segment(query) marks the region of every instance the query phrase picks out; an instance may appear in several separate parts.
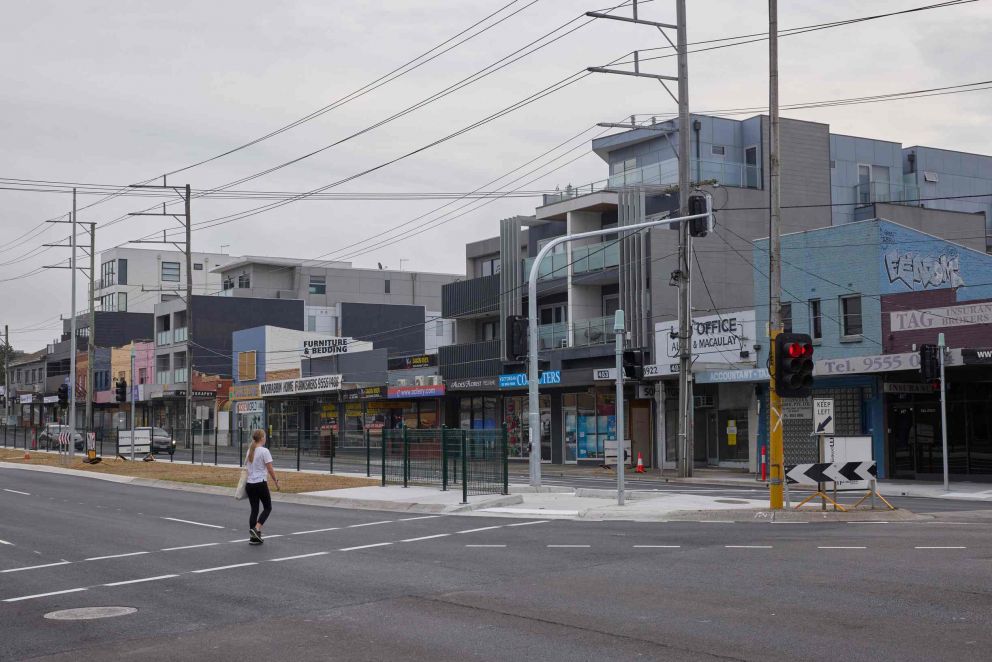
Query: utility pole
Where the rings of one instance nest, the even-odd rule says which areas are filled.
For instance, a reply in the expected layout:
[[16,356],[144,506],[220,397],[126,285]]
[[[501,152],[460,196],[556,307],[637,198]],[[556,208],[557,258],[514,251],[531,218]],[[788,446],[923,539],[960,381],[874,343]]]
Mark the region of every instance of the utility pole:
[[139,212],[128,214],[132,216],[170,216],[183,224],[185,232],[185,247],[181,246],[175,242],[168,240],[164,230],[162,240],[136,240],[125,243],[170,244],[185,253],[186,275],[186,328],[187,332],[186,343],[186,368],[185,415],[186,422],[185,435],[185,445],[190,448],[193,442],[192,427],[192,397],[193,385],[192,346],[193,341],[192,326],[193,290],[192,269],[191,234],[191,188],[188,183],[182,188],[167,185],[163,176],[163,185],[131,185],[131,188],[170,189],[176,192],[184,201],[184,214],[174,214],[166,212],[166,203],[162,204],[162,212]]
[[[778,88],[778,47],[777,0],[769,0],[768,8],[769,20],[769,119],[770,124],[769,165],[770,198],[769,215],[769,365],[773,372],[776,364],[775,349],[775,339],[782,331],[781,308],[781,273],[780,250],[781,218],[779,105]],[[770,487],[770,508],[774,510],[783,509],[784,462],[784,433],[781,415],[781,399],[776,390],[774,373],[769,383]]]
[[948,448],[947,425],[946,394],[945,367],[947,350],[944,333],[939,333],[938,338],[938,350],[940,370],[941,404],[942,455],[943,482],[945,491],[950,491],[949,482],[949,471]]
[[128,387],[130,391],[129,395],[131,402],[130,431],[131,453],[131,461],[135,460],[135,404],[135,396],[136,390],[134,385],[135,365],[135,342],[133,339],[131,343],[130,360],[130,365],[129,382]]
[[5,323],[4,328],[4,396],[4,424],[6,427],[10,414],[10,406],[11,392],[9,374],[9,370],[10,354],[11,350],[9,342],[9,327]]
[[[638,0],[632,0],[632,18],[587,11],[586,16],[654,26],[677,52],[677,76],[666,76],[641,72],[639,53],[634,51],[634,72],[597,67],[588,68],[590,72],[616,74],[657,79],[678,105],[678,152],[679,218],[687,217],[691,185],[690,176],[691,166],[686,13],[686,0],[676,0],[676,25],[643,20],[638,17]],[[691,477],[693,468],[694,426],[691,367],[692,360],[691,351],[692,320],[691,307],[691,241],[687,220],[679,223],[678,269],[673,275],[678,287],[679,341],[678,450],[678,476]],[[677,95],[672,93],[665,81],[677,82]],[[673,44],[665,29],[676,31],[676,40]],[[630,128],[638,128],[632,119]]]
[[89,227],[90,240],[89,293],[89,330],[87,346],[86,406],[85,413],[85,427],[88,433],[93,430],[93,402],[95,397],[93,389],[94,381],[95,342],[96,338],[95,317],[95,224],[91,223]]
[[71,278],[71,318],[70,327],[71,331],[70,348],[70,399],[69,428],[70,436],[68,453],[71,462],[74,457],[75,418],[76,408],[76,356],[77,348],[76,291],[76,223],[77,219],[76,202],[76,189],[73,188],[73,204],[71,232],[71,256],[70,260]]

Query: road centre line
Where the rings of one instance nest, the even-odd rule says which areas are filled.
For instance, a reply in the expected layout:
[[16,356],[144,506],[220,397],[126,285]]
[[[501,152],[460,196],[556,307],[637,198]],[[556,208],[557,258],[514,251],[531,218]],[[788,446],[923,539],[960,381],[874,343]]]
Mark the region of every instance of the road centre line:
[[963,546],[917,546],[913,549],[922,550],[940,550],[963,549],[968,549]]
[[[222,543],[216,542],[208,543],[189,545],[176,547],[164,548],[159,551],[163,552],[183,550],[190,549],[206,547],[218,545]],[[243,541],[243,539],[239,539],[239,542]]]
[[65,560],[59,562],[39,565],[22,567],[8,569],[0,571],[0,574],[7,573],[38,569],[53,567],[71,564],[72,562]]
[[30,496],[30,493],[24,492],[22,491],[5,488],[3,488],[3,491],[11,493],[13,493],[26,496]]
[[197,525],[212,528],[221,529],[225,528],[223,526],[199,522],[176,518],[168,517],[161,517],[161,519],[182,523]]
[[384,542],[382,543],[378,543],[353,547],[342,548],[337,551],[347,552],[345,551],[354,551],[364,549],[386,546],[394,544],[393,542]]
[[70,589],[38,594],[23,596],[12,598],[4,599],[3,602],[7,603],[39,598],[78,592],[87,590],[87,588],[73,588],[75,589]]
[[730,549],[771,549],[774,548],[770,545],[726,545],[723,547]]
[[273,562],[279,562],[313,557],[325,555],[329,554],[331,552],[325,551],[297,555],[272,559],[268,559],[268,561]]
[[106,587],[113,587],[161,580],[178,577],[178,574],[167,574],[169,575],[164,575],[145,578],[102,584]]
[[364,523],[350,525],[345,528],[356,528],[377,525],[389,523],[393,522],[391,519],[386,521],[380,521]]
[[303,531],[293,532],[288,535],[300,535],[316,533],[332,531],[341,529],[339,527],[331,527],[329,528]]
[[193,574],[199,574],[217,571],[219,571],[257,565],[257,562],[247,562],[245,563],[235,564],[190,571]]
[[414,542],[432,539],[450,536],[453,534],[447,533],[440,533],[442,534],[437,534],[407,539],[402,540],[401,542]]
[[135,552],[112,555],[103,556],[86,558],[84,561],[95,561],[109,559],[128,557],[149,554],[147,553],[151,553],[147,551],[138,551],[140,552]]
[[503,525],[495,525],[497,526],[492,526],[472,529],[459,531],[455,532],[458,534],[465,534],[485,531],[489,530],[493,530],[503,528]]
[[402,522],[422,520],[429,519],[438,518],[442,515],[430,515],[428,516],[421,516],[417,517],[407,518],[396,520],[398,522]]
[[634,548],[680,548],[680,545],[633,545]]
[[867,549],[867,547],[863,546],[818,546],[817,549],[836,550],[860,550]]

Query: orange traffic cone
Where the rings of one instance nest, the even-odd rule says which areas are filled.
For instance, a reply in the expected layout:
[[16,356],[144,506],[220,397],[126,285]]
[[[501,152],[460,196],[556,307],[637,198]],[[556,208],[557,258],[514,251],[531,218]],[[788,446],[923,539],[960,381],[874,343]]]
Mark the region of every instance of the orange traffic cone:
[[645,473],[645,470],[643,462],[642,453],[638,452],[636,468],[635,473]]

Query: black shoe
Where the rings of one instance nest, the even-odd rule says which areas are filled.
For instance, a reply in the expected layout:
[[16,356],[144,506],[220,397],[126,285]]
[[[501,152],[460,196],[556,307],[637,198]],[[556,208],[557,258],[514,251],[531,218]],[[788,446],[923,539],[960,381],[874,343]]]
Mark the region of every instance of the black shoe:
[[257,546],[262,544],[262,540],[258,540],[252,539],[253,540],[249,540],[249,545]]
[[260,533],[256,529],[252,528],[249,531],[250,538],[250,542],[257,544],[261,544],[262,540]]

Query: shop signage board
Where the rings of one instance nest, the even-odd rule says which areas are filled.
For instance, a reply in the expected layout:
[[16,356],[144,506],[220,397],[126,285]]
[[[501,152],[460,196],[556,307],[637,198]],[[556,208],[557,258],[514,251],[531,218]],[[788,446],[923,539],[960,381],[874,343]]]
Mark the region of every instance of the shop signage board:
[[58,396],[44,396],[43,401],[44,404],[54,404],[58,403]]
[[814,431],[818,434],[832,435],[835,433],[834,418],[834,400],[831,398],[813,398],[813,411]]
[[445,395],[445,387],[442,383],[441,385],[405,386],[388,387],[388,399],[427,397],[436,397]]
[[241,414],[251,414],[264,412],[265,407],[263,400],[252,400],[250,401],[240,401],[236,403],[236,413]]
[[929,394],[933,393],[933,388],[930,384],[918,383],[896,383],[888,382],[883,385],[883,392],[895,394]]
[[341,393],[341,398],[343,401],[356,402],[363,400],[381,399],[387,397],[387,388],[383,386],[370,386]]
[[[920,362],[918,351],[907,353],[865,356],[817,360],[814,364],[814,376],[832,376],[850,374],[865,374],[905,370],[919,370]],[[963,364],[961,349],[952,350],[948,353],[945,366],[954,366]]]
[[813,405],[812,398],[783,398],[781,401],[781,416],[783,420],[808,420],[813,418]]
[[231,391],[232,399],[237,400],[244,400],[257,399],[260,395],[260,385],[256,383],[254,384],[237,384],[232,387]]
[[[694,318],[693,323],[691,352],[694,362],[705,364],[719,364],[732,365],[741,361],[741,351],[750,351],[755,341],[755,314],[752,309],[717,315]],[[663,374],[676,374],[678,370],[678,320],[655,323],[655,346],[656,356],[662,361],[658,365]]]
[[369,351],[373,348],[373,343],[365,341],[358,341],[350,337],[333,337],[329,338],[316,338],[304,339],[302,343],[302,356],[309,359],[313,359],[350,353]]
[[422,355],[394,358],[388,360],[387,366],[389,370],[397,370],[426,368],[437,366],[437,354],[426,355]]
[[962,349],[961,352],[964,364],[969,365],[992,365],[992,348],[976,349]]
[[747,382],[768,381],[770,377],[767,368],[743,368],[739,369],[705,371],[694,373],[693,380],[697,383],[720,383]]
[[259,385],[260,394],[262,397],[283,396],[337,390],[341,389],[342,375],[323,375],[305,378],[264,382]]
[[890,313],[890,328],[892,332],[915,331],[921,330],[936,329],[983,324],[992,324],[992,301],[972,304],[916,310],[895,311]]
[[[503,389],[518,388],[525,388],[530,384],[526,373],[514,373],[499,375],[499,388]],[[552,385],[561,384],[561,371],[545,371],[540,374],[539,385]]]
[[495,389],[499,387],[499,380],[495,377],[485,377],[481,378],[467,378],[446,380],[447,391],[466,390],[484,390]]
[[[27,394],[25,395],[20,395],[19,400],[20,404],[32,404],[34,398],[33,394]],[[56,395],[56,402],[58,399]]]

